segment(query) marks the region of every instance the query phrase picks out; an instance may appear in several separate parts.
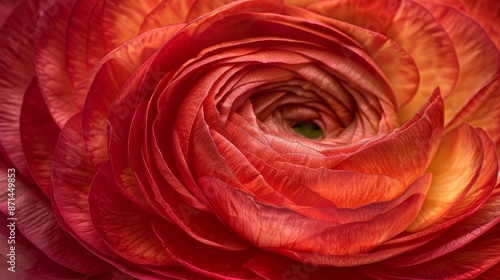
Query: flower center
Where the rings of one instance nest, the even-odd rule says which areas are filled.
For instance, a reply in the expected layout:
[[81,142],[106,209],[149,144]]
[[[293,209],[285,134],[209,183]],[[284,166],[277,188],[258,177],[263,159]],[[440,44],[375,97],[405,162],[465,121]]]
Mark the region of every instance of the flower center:
[[307,122],[302,122],[292,125],[293,130],[302,136],[306,137],[306,138],[315,140],[319,140],[324,137],[323,136],[323,132],[319,126],[313,122],[311,121],[305,121]]

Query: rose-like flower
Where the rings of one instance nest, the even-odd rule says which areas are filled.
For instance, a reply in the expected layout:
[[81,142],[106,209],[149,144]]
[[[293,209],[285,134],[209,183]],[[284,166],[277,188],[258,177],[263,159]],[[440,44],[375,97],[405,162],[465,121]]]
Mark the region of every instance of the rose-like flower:
[[27,0],[1,4],[0,77],[0,153],[2,219],[16,218],[14,234],[4,225],[0,249],[9,266],[51,279],[209,279],[471,279],[496,279],[500,273],[500,191],[498,187],[500,131],[500,5],[497,1],[421,0],[286,0],[282,1],[126,0]]

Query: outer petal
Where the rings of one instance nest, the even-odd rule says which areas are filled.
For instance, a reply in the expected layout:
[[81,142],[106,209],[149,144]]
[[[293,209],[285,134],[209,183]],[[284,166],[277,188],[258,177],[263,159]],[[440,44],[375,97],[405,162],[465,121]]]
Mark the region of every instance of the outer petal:
[[105,0],[101,22],[102,24],[103,40],[106,53],[111,51],[122,44],[138,35],[141,24],[146,15],[154,9],[162,0],[149,0],[141,1],[127,0],[123,1],[113,0]]
[[[149,58],[157,49],[184,25],[173,25],[165,28],[153,30],[135,38],[109,54],[99,62],[92,71],[80,85],[79,92],[78,101],[84,102],[83,125],[86,145],[91,160],[94,166],[98,167],[108,159],[106,142],[107,144],[107,118],[112,102],[127,80],[137,68]],[[90,87],[87,94],[87,86]],[[87,83],[92,82],[91,86]]]
[[[458,250],[449,253],[434,260],[413,266],[403,267],[398,267],[374,266],[367,269],[363,269],[364,272],[378,279],[410,278],[415,279],[477,279],[481,279],[480,275],[500,262],[500,256],[498,252],[500,248],[499,226],[494,226],[489,232]],[[498,195],[495,195],[496,203],[498,204]],[[498,210],[498,205],[494,206]]]
[[5,1],[0,4],[0,27],[2,27],[2,26],[12,12],[16,7],[18,5],[24,2],[18,1],[19,2],[13,1]]
[[65,230],[69,232],[84,246],[102,259],[111,263],[117,268],[129,274],[142,279],[152,279],[150,275],[158,275],[145,268],[132,266],[127,260],[123,259],[113,252],[104,241],[96,230],[90,215],[88,199],[90,186],[93,178],[95,174],[95,170],[89,161],[87,153],[83,144],[83,137],[81,134],[81,114],[77,114],[67,122],[61,133],[60,140],[56,149],[54,159],[54,170],[52,196],[52,200],[54,207],[54,212],[59,223]]
[[463,122],[471,124],[473,126],[480,127],[485,130],[492,139],[497,145],[500,145],[500,75],[498,77],[478,92],[449,123],[447,129],[452,128]]
[[[256,201],[250,196],[216,179],[205,177],[199,179],[200,187],[205,191],[213,187],[216,196],[210,200],[217,213],[233,230],[261,248],[278,252],[299,260],[310,262],[320,265],[330,265],[341,266],[359,264],[356,259],[349,259],[349,255],[367,252],[403,230],[405,223],[407,226],[416,215],[423,201],[423,194],[413,195],[393,209],[365,222],[343,224],[322,220],[313,220],[287,208],[278,208]],[[424,176],[415,183],[427,186],[430,182],[430,176]],[[331,244],[331,246],[322,246],[325,244]],[[347,260],[343,259],[343,255],[347,257]]]
[[432,223],[444,215],[459,201],[478,179],[484,159],[484,153],[482,141],[476,130],[467,125],[463,125],[446,136],[427,171],[434,174],[432,184],[426,198],[425,202],[419,215],[408,229],[411,231],[418,231]]
[[316,280],[337,279],[366,280],[373,279],[361,273],[355,268],[324,267],[304,262],[298,262],[276,254],[266,252],[262,252],[253,258],[247,262],[246,262],[244,266],[250,269],[265,279],[281,279],[286,280],[307,279]]
[[[184,232],[176,227],[159,221],[154,221],[152,225],[158,238],[161,240],[163,245],[172,257],[181,264],[190,269],[208,277],[219,279],[258,279],[254,274],[243,267],[243,263],[255,254],[256,248],[251,248],[240,251],[227,251],[204,244],[198,242],[190,237]],[[171,241],[176,239],[176,243]],[[185,249],[189,246],[189,250]]]
[[[17,230],[15,237],[16,244],[15,242],[16,265],[15,272],[7,272],[7,268],[10,267],[8,260],[6,261],[2,259],[2,264],[0,267],[4,272],[4,278],[7,273],[9,280],[41,280],[43,279],[33,275],[37,275],[41,277],[56,279],[68,279],[75,280],[84,278],[86,276],[71,270],[54,262],[28,240]],[[7,242],[0,245],[0,253],[5,257],[11,253],[10,246]],[[9,227],[2,227],[0,230],[0,236],[5,240],[9,240],[10,232]],[[5,220],[10,216],[0,213],[0,218]],[[23,273],[23,270],[31,274]]]
[[78,112],[72,101],[72,87],[66,69],[66,31],[71,8],[75,0],[68,1],[63,4],[56,2],[48,8],[47,13],[51,12],[56,14],[48,18],[47,22],[43,24],[41,20],[38,21],[35,42],[35,49],[34,58],[36,74],[42,94],[51,114],[59,127],[62,127],[69,118]]
[[89,0],[91,1],[77,1],[73,7],[70,13],[67,31],[66,50],[67,48],[66,58],[67,72],[73,87],[76,87],[77,83],[82,80],[94,64],[104,56],[100,26],[96,26],[94,18],[100,15],[102,7],[102,1]]
[[36,81],[34,78],[26,92],[22,106],[20,121],[21,139],[22,145],[30,171],[37,184],[48,197],[51,185],[51,179],[53,168],[53,157],[58,138],[60,133],[60,129],[52,118],[45,104]]
[[462,5],[462,9],[472,16],[476,21],[480,23],[496,44],[498,50],[500,51],[500,32],[498,29],[499,20],[500,16],[500,7],[497,1],[493,0],[474,1],[460,0],[459,1]]
[[[335,19],[351,23],[363,28],[384,34],[394,41],[411,55],[418,69],[420,77],[420,82],[418,90],[411,101],[399,111],[400,123],[404,123],[414,115],[418,108],[422,106],[429,98],[435,88],[439,86],[443,96],[447,96],[452,90],[458,74],[458,64],[452,43],[444,29],[434,17],[422,6],[410,0],[396,1],[379,1],[375,2],[364,0],[336,0],[332,1],[323,1],[306,5],[307,9]],[[415,40],[420,42],[414,45]]]
[[[44,196],[42,192],[25,180],[20,176],[16,176],[15,201],[16,207],[15,216],[17,219],[16,226],[20,233],[49,258],[59,265],[63,266],[71,270],[84,274],[94,275],[108,268],[104,262],[88,251],[70,235],[60,227],[56,220],[49,200]],[[0,197],[3,205],[2,212],[7,215],[7,188],[0,189]],[[0,174],[0,178],[3,182],[7,182],[7,167],[2,160],[2,169]],[[73,252],[79,252],[76,256]]]
[[25,161],[23,151],[20,145],[19,122],[19,118],[21,111],[21,105],[25,91],[31,81],[34,71],[32,60],[33,46],[33,40],[35,32],[35,23],[25,20],[26,18],[31,19],[33,14],[35,14],[37,9],[36,1],[24,1],[17,6],[6,20],[1,30],[0,37],[0,80],[0,96],[3,102],[0,102],[0,153],[13,165],[28,178],[31,176]]
[[489,37],[489,34],[484,31],[478,23],[456,8],[426,2],[422,4],[436,17],[446,31],[453,43],[458,59],[459,74],[456,85],[451,95],[445,97],[445,123],[447,124],[482,88],[491,83],[492,80],[500,74],[500,53],[495,46]]

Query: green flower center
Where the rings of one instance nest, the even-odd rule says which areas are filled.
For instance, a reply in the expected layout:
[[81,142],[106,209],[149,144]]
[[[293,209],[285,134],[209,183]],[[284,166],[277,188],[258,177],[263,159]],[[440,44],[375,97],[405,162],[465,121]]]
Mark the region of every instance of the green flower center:
[[319,126],[313,122],[309,121],[305,122],[301,122],[294,125],[293,126],[294,131],[303,136],[309,139],[317,140],[323,137],[323,132]]

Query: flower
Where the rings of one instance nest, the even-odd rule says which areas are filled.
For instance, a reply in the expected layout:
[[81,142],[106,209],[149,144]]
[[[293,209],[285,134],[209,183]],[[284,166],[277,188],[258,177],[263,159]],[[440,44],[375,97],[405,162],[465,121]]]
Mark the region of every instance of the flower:
[[1,4],[0,85],[2,89],[0,159],[2,181],[11,183],[1,193],[3,219],[16,218],[14,236],[4,228],[1,235],[14,240],[13,247],[0,246],[10,266],[51,279],[99,278],[182,279],[403,279],[494,279],[500,272],[500,205],[498,148],[500,144],[500,33],[496,30],[500,17],[500,5],[495,1],[421,0],[326,0],[220,1],[172,0],[124,1],[27,0]]

